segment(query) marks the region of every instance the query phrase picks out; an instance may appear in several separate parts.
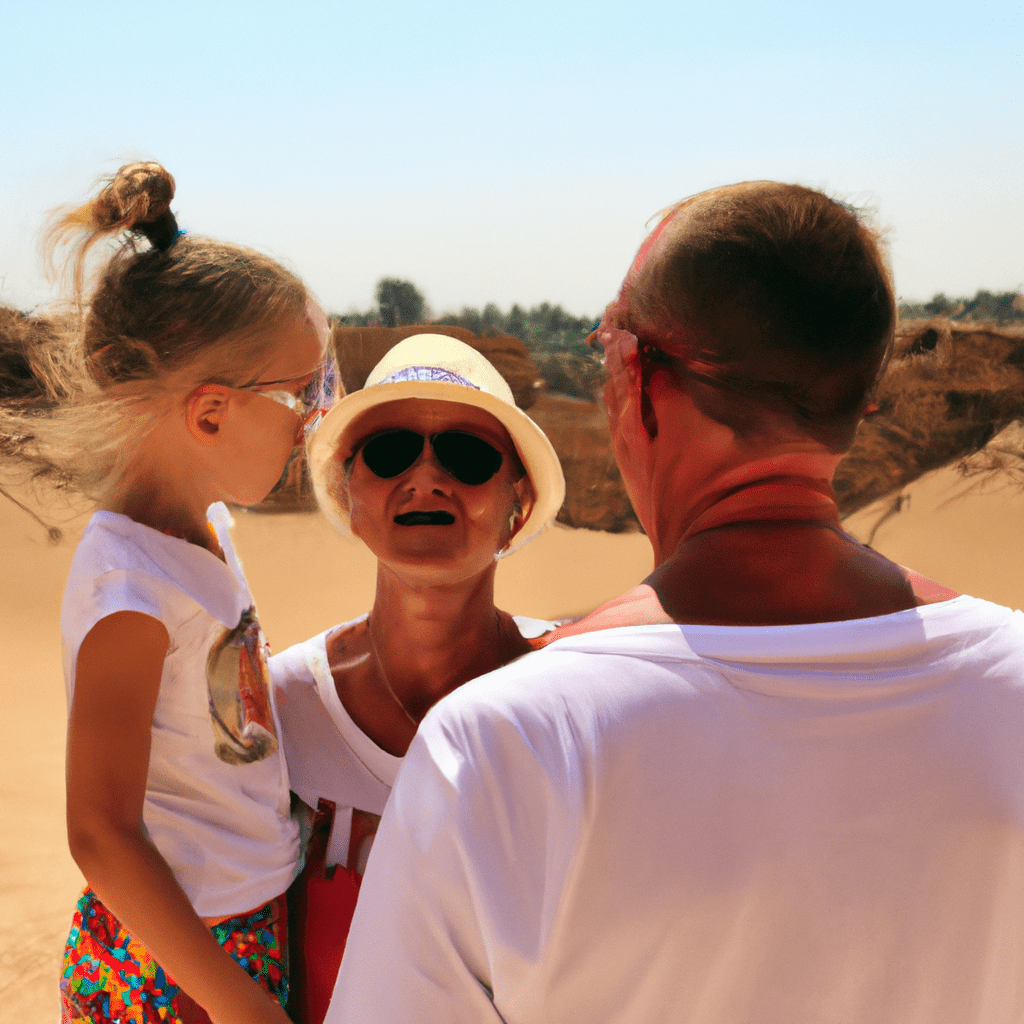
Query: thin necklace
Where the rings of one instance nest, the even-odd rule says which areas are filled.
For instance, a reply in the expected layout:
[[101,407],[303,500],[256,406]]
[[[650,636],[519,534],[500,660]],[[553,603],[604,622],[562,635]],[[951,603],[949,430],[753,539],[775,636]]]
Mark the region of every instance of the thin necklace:
[[394,691],[391,685],[381,657],[375,642],[372,625],[373,617],[368,615],[367,620],[367,633],[375,666],[384,687],[396,706],[407,720],[415,726],[419,725]]

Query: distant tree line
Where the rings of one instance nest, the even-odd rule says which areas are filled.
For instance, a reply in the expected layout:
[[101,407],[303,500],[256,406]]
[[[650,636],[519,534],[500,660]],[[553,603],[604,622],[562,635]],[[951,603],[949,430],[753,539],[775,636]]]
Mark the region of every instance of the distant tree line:
[[593,317],[575,317],[560,306],[545,302],[527,309],[516,303],[505,313],[495,303],[489,303],[481,309],[465,306],[457,312],[447,312],[439,316],[432,315],[422,294],[413,283],[396,278],[382,278],[376,286],[376,306],[364,312],[357,311],[331,316],[336,322],[349,326],[380,326],[391,327],[422,323],[434,323],[460,326],[482,336],[510,335],[521,340],[535,353],[568,352],[587,357],[594,355],[584,342],[594,325]]
[[942,293],[936,293],[929,302],[919,303],[902,302],[899,306],[899,313],[902,319],[926,318],[945,316],[955,320],[1007,324],[1024,322],[1024,295],[1018,292],[1006,292],[994,293],[987,290],[979,290],[973,298],[951,298]]
[[[515,303],[505,312],[493,303],[488,303],[482,309],[468,306],[436,316],[430,310],[422,293],[412,282],[393,277],[378,280],[375,292],[376,305],[368,310],[332,315],[334,321],[349,326],[378,326],[393,327],[411,324],[432,323],[460,326],[478,335],[510,335],[519,339],[538,357],[567,353],[587,359],[596,357],[585,341],[594,326],[593,318],[573,316],[560,306],[546,302],[527,308]],[[992,292],[980,289],[973,298],[951,298],[942,293],[923,303],[901,302],[898,312],[903,320],[944,316],[954,320],[1011,324],[1024,322],[1024,295],[1018,292]]]

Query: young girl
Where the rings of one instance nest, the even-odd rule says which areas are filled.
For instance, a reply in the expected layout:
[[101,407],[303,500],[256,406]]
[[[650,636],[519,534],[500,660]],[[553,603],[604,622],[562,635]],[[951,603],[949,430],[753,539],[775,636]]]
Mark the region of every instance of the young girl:
[[298,839],[289,814],[288,780],[269,697],[265,645],[248,589],[228,534],[229,518],[223,500],[255,505],[274,487],[310,419],[324,406],[327,322],[298,279],[273,261],[249,250],[183,234],[169,209],[175,182],[159,164],[124,166],[93,201],[63,216],[50,240],[76,243],[75,278],[80,296],[84,254],[95,241],[125,231],[130,235],[104,266],[76,340],[35,355],[50,400],[45,411],[7,406],[3,433],[21,461],[94,499],[98,504],[73,559],[61,613],[68,698],[67,815],[70,850],[88,882],[72,923],[60,984],[64,1022],[284,1022],[287,990],[284,893],[296,870]]

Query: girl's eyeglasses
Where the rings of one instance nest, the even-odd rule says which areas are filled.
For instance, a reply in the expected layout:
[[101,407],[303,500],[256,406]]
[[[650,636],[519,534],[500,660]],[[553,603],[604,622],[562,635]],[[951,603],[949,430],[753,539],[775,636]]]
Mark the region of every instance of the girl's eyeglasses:
[[305,437],[315,430],[323,418],[337,400],[338,368],[333,356],[326,356],[321,364],[299,391],[278,388],[274,386],[292,384],[303,379],[302,377],[283,380],[259,381],[246,385],[239,386],[237,390],[250,390],[289,408],[301,419]]
[[459,430],[448,430],[427,436],[409,429],[391,429],[374,434],[362,442],[353,456],[360,453],[367,468],[379,478],[390,479],[399,475],[414,465],[422,453],[425,441],[429,443],[437,461],[446,472],[462,484],[474,486],[487,482],[499,471],[504,459],[503,454],[490,443],[471,433]]

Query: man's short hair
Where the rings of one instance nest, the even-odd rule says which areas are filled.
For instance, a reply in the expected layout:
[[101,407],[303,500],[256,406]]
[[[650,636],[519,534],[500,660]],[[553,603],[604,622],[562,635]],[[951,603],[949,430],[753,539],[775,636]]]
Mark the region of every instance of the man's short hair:
[[642,249],[620,295],[618,318],[623,326],[658,323],[672,336],[670,345],[655,337],[646,351],[666,347],[686,365],[700,366],[700,376],[724,390],[757,402],[769,402],[841,447],[847,443],[891,347],[896,323],[895,299],[890,273],[876,233],[864,224],[852,208],[808,187],[770,182],[751,182],[702,193],[671,208]]

